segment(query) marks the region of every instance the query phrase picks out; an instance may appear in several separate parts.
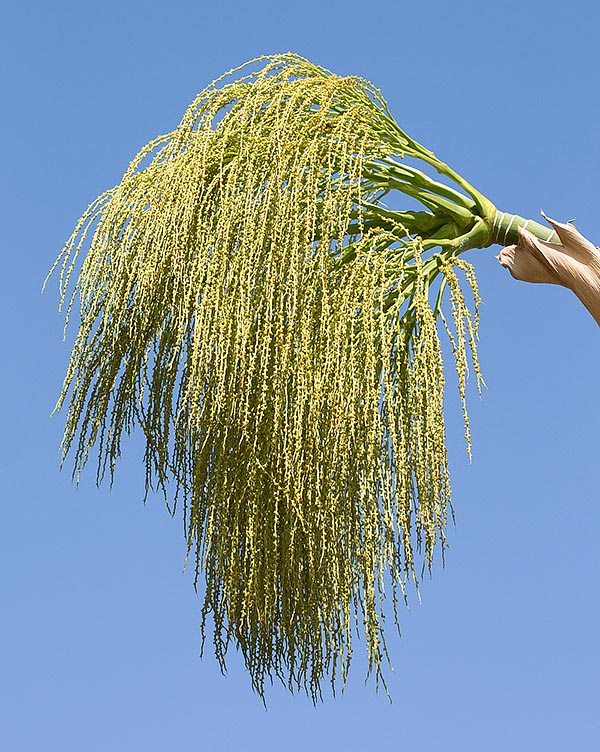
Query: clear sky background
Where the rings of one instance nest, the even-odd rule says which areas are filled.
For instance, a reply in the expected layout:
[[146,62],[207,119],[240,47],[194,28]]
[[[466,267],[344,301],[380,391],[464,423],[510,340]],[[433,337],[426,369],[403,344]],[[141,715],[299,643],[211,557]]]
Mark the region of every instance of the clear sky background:
[[363,75],[382,89],[398,122],[504,209],[536,218],[540,209],[561,220],[575,219],[579,229],[600,245],[600,43],[600,6],[591,0],[472,2],[243,1],[37,2],[7,3],[0,22],[2,271],[0,296],[2,336],[0,470],[0,748],[8,751],[100,752],[186,750],[348,750],[382,749],[459,752],[600,750],[600,604],[599,403],[600,329],[567,290],[515,283],[493,258],[498,249],[471,252],[482,292],[481,359],[488,387],[481,398],[470,394],[475,459],[468,465],[456,400],[450,396],[448,424],[457,525],[450,529],[446,568],[439,566],[402,618],[402,639],[389,638],[395,672],[388,677],[393,703],[364,680],[363,665],[357,664],[344,694],[317,706],[276,686],[268,694],[268,711],[252,692],[242,663],[232,654],[228,677],[222,677],[210,652],[199,661],[199,600],[192,587],[192,572],[183,573],[184,543],[181,519],[172,519],[157,496],[143,504],[143,471],[134,448],[121,461],[114,487],[95,488],[91,472],[77,489],[58,465],[63,416],[49,418],[70,354],[56,309],[56,283],[41,295],[42,280],[79,215],[96,195],[117,182],[138,148],[156,135],[173,129],[193,96],[220,73],[260,54],[292,50],[341,74]]

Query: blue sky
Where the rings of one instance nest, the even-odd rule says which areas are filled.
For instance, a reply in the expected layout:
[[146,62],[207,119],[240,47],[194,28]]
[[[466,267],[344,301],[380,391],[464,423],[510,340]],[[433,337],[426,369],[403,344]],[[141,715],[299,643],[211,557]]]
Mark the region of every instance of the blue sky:
[[181,520],[170,518],[159,497],[143,502],[143,475],[134,444],[122,460],[113,489],[95,487],[90,473],[77,489],[58,467],[62,416],[49,418],[68,359],[54,285],[41,295],[43,277],[80,214],[97,194],[116,183],[141,144],[173,128],[196,93],[222,72],[260,54],[292,50],[341,74],[359,74],[380,86],[398,122],[504,209],[537,218],[540,208],[560,220],[575,219],[579,229],[600,244],[599,191],[600,158],[599,9],[591,0],[555,5],[539,2],[304,2],[115,2],[88,4],[60,1],[11,4],[2,11],[0,47],[3,98],[1,183],[3,273],[0,277],[4,366],[0,371],[3,404],[0,443],[2,524],[0,528],[0,748],[8,750],[216,750],[353,750],[374,749],[471,751],[596,749],[600,747],[600,652],[596,633],[600,612],[598,453],[600,334],[594,321],[567,290],[515,283],[494,259],[494,249],[471,252],[483,296],[480,355],[488,388],[481,398],[471,394],[474,463],[466,461],[458,405],[449,398],[449,435],[457,525],[449,530],[450,548],[444,570],[439,566],[402,618],[402,639],[390,639],[395,673],[389,676],[392,704],[355,670],[344,695],[317,706],[276,686],[269,692],[267,712],[252,692],[241,662],[232,655],[228,677],[222,678],[210,653],[199,661],[199,600],[192,587],[192,573],[182,573],[184,544]]

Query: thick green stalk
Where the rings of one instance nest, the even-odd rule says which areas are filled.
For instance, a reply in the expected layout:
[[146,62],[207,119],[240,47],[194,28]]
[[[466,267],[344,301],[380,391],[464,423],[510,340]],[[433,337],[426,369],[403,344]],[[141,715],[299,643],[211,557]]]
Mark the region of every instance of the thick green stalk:
[[496,210],[493,218],[491,230],[491,244],[497,243],[504,246],[513,245],[518,243],[518,228],[525,229],[539,239],[543,241],[552,242],[560,242],[556,232],[550,227],[545,226],[530,219],[526,219],[518,215],[502,212]]
[[443,197],[457,203],[459,207],[453,211],[462,212],[466,209],[482,219],[488,229],[489,238],[479,228],[475,234],[469,233],[468,241],[460,244],[459,253],[478,247],[483,248],[495,244],[506,246],[518,243],[518,228],[526,229],[538,239],[549,242],[560,242],[558,236],[554,230],[533,220],[524,218],[518,215],[499,211],[496,206],[461,176],[429,150],[403,133],[403,137],[408,138],[413,155],[421,159],[430,165],[440,174],[448,178],[468,194],[474,205],[465,197],[461,197],[457,191],[432,180],[422,172],[409,167],[399,165],[397,161],[389,158],[383,161],[395,177],[409,182],[409,187],[392,181],[394,187],[422,201],[422,197],[415,190],[414,185],[424,186],[428,192],[434,193],[433,200],[422,202],[435,212],[442,208],[447,212],[447,201],[443,206],[439,199]]

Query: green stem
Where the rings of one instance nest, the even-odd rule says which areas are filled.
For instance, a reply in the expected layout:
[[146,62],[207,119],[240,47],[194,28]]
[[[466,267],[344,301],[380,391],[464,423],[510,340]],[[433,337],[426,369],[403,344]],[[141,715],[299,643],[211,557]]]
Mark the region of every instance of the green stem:
[[552,228],[540,224],[530,219],[526,219],[518,215],[502,212],[496,210],[490,229],[490,244],[496,243],[504,246],[518,244],[518,228],[525,229],[539,239],[548,242],[560,242],[558,237]]
[[[450,179],[470,196],[475,205],[476,212],[486,226],[487,234],[482,227],[478,225],[473,235],[458,249],[459,253],[474,247],[477,241],[481,248],[497,243],[504,246],[518,243],[518,228],[526,229],[538,239],[548,242],[560,242],[554,230],[529,219],[512,214],[498,211],[491,201],[478,191],[467,181],[441,160],[431,151],[412,139],[397,127],[397,135],[402,136],[398,144],[399,152],[421,159],[433,167],[440,174]],[[437,207],[430,202],[403,187],[393,185],[408,195],[412,195],[435,213]],[[438,183],[432,181],[428,188],[435,194],[447,196],[449,189],[454,194],[453,190],[445,187],[441,192]],[[382,161],[398,170],[399,168],[395,159],[388,157]],[[411,176],[417,183],[423,185],[422,174]],[[452,200],[457,201],[457,196],[452,195]],[[464,200],[457,202],[464,207]]]
[[367,167],[372,167],[375,180],[381,180],[380,176],[384,175],[388,178],[386,182],[391,182],[395,187],[399,183],[406,183],[422,187],[430,192],[444,197],[469,210],[474,209],[474,201],[448,186],[433,180],[425,173],[413,167],[400,163],[391,157],[385,157],[378,163],[367,163]]

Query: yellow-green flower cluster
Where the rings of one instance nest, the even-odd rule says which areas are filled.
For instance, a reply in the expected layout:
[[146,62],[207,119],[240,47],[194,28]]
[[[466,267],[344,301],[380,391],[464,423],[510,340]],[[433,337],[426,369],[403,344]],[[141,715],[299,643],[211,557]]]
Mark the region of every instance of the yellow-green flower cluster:
[[[146,486],[162,488],[169,501],[183,504],[190,553],[203,597],[202,630],[212,629],[215,652],[224,669],[229,645],[241,649],[256,690],[262,695],[267,681],[277,676],[292,690],[300,688],[318,699],[325,678],[335,687],[346,679],[357,629],[364,637],[370,670],[380,679],[386,652],[383,628],[385,594],[396,619],[396,602],[443,545],[450,499],[443,413],[444,371],[437,323],[445,284],[450,287],[454,325],[449,324],[464,400],[468,345],[475,352],[476,324],[465,303],[456,272],[461,268],[476,291],[471,268],[455,256],[486,231],[474,199],[398,160],[407,155],[439,168],[439,162],[397,127],[378,91],[362,79],[338,77],[292,54],[258,60],[212,84],[196,98],[176,130],[143,148],[118,185],[101,196],[85,213],[60,257],[61,292],[69,313],[78,302],[79,328],[59,405],[68,406],[63,452],[73,451],[78,474],[95,447],[99,479],[114,472],[123,434],[138,426],[146,437]],[[394,191],[421,202],[423,210],[396,211],[383,205],[383,196]]]

